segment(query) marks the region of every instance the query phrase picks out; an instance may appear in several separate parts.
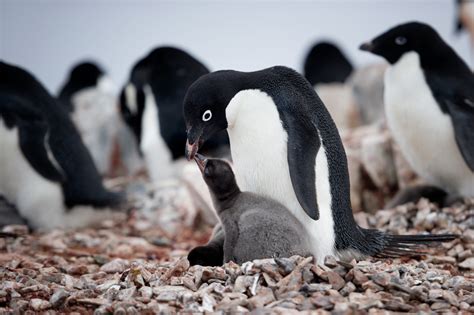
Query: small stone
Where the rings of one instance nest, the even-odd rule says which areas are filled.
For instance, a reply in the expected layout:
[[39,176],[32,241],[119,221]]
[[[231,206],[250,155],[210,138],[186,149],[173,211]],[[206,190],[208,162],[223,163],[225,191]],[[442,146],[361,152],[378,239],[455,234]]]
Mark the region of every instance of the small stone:
[[389,274],[385,272],[381,272],[383,273],[378,273],[371,276],[372,281],[377,284],[383,287],[384,287],[388,286],[390,282],[390,278],[391,278]]
[[370,280],[368,278],[361,270],[357,269],[353,269],[353,283],[357,285],[361,285],[366,282]]
[[68,292],[61,288],[59,289],[57,289],[50,298],[49,302],[51,303],[52,307],[56,307],[62,306],[69,294]]
[[280,268],[281,272],[282,275],[285,276],[292,272],[294,270],[295,266],[295,264],[291,259],[287,258],[276,258],[275,261]]
[[129,265],[129,263],[123,259],[117,258],[101,266],[100,270],[107,273],[120,273],[124,271]]
[[351,293],[356,291],[356,286],[351,282],[347,282],[344,287],[340,290],[341,295],[346,296],[347,296]]
[[42,299],[34,298],[32,299],[31,299],[29,304],[32,309],[36,311],[41,311],[51,307],[51,304],[47,301]]
[[450,303],[452,305],[458,307],[459,305],[458,299],[456,295],[453,292],[449,291],[443,291],[442,295],[443,299]]
[[331,284],[333,289],[335,290],[339,290],[344,287],[345,283],[345,281],[340,275],[335,272],[331,271],[328,271],[327,274],[328,278],[328,282]]
[[451,305],[447,303],[441,302],[436,302],[431,305],[431,309],[434,311],[448,310],[449,309]]
[[335,258],[336,257],[330,256],[326,256],[324,260],[324,263],[327,267],[334,268],[338,266],[338,264]]
[[139,288],[139,291],[142,297],[145,301],[149,301],[151,298],[153,294],[153,292],[152,288],[146,286]]
[[474,257],[469,257],[471,258],[468,258],[459,264],[459,268],[460,267],[464,269],[467,269],[474,270]]

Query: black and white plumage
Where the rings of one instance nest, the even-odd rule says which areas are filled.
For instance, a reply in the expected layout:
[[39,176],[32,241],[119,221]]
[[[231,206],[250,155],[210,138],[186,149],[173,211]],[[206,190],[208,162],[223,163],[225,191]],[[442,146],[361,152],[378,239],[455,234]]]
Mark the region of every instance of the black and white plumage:
[[91,154],[96,166],[101,174],[106,175],[111,171],[111,164],[114,145],[117,139],[119,124],[119,114],[116,104],[116,98],[114,85],[111,80],[105,73],[100,66],[93,62],[85,61],[77,64],[71,70],[69,76],[60,91],[58,97],[60,101],[69,111],[72,119],[80,133],[83,141]]
[[[138,141],[140,150],[143,155],[152,178],[159,179],[169,176],[166,172],[170,170],[170,162],[184,156],[184,147],[186,140],[186,133],[182,110],[182,105],[185,94],[190,85],[201,76],[210,72],[203,64],[187,53],[179,49],[171,47],[160,47],[153,50],[145,57],[137,62],[132,69],[129,82],[122,91],[120,98],[120,106],[122,117],[134,133]],[[214,150],[228,146],[227,136],[223,133],[209,143],[207,149]]]
[[341,50],[334,44],[330,42],[323,42],[319,42],[312,47],[305,59],[304,66],[304,76],[311,84],[313,87],[319,84],[338,83],[344,83],[351,74],[353,70],[353,67],[351,63]]
[[308,82],[296,72],[285,67],[278,66],[255,72],[219,71],[202,77],[191,86],[185,98],[184,111],[188,133],[187,156],[193,157],[201,144],[216,132],[224,129],[228,131],[237,182],[241,189],[274,199],[288,208],[305,227],[311,238],[312,254],[321,262],[327,254],[350,258],[362,255],[379,255],[412,254],[424,241],[453,239],[453,236],[398,236],[388,235],[376,230],[363,229],[356,224],[351,210],[347,162],[343,146],[336,127],[324,105]]
[[410,22],[395,27],[378,36],[370,42],[363,44],[361,49],[384,57],[391,65],[385,74],[385,85],[384,98],[388,125],[395,139],[414,170],[427,182],[443,189],[453,195],[474,196],[474,75],[466,64],[449,45],[447,45],[434,29],[424,23]]
[[[224,263],[231,261],[239,264],[257,259],[269,258],[290,257],[294,255],[309,256],[311,248],[308,237],[304,231],[304,226],[281,204],[271,199],[248,192],[240,191],[231,167],[227,162],[217,159],[208,159],[197,153],[195,159],[212,196],[214,206],[223,228],[224,236],[224,245],[223,249]],[[189,253],[188,259],[192,265],[200,263],[202,259],[198,251],[194,250]]]
[[89,153],[83,144],[80,136],[63,106],[47,92],[45,88],[30,74],[21,68],[0,62],[0,144],[2,151],[0,158],[0,194],[16,207],[21,215],[33,228],[48,228],[86,225],[111,216],[110,212],[103,209],[118,206],[125,200],[123,195],[106,190]]

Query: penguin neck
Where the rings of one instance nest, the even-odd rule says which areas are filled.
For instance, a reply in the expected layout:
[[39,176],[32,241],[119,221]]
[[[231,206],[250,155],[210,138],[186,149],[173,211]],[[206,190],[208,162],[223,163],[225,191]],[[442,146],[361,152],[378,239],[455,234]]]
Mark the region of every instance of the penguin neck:
[[237,185],[236,185],[231,188],[226,190],[225,192],[221,192],[217,193],[216,192],[211,190],[211,194],[213,202],[213,203],[218,214],[219,214],[232,207],[235,203],[237,198],[240,194],[241,192]]

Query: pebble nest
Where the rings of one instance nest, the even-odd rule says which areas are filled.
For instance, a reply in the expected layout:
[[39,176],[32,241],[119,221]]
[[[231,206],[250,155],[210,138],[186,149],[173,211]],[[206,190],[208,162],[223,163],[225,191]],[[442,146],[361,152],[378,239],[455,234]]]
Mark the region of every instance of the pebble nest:
[[[317,265],[312,257],[298,257],[258,260],[240,265],[230,262],[221,267],[189,266],[186,256],[190,249],[207,241],[212,229],[196,216],[190,224],[184,224],[173,234],[149,224],[150,213],[134,212],[124,220],[102,222],[98,227],[73,230],[56,230],[46,233],[30,233],[25,226],[17,225],[6,226],[3,230],[15,237],[0,237],[0,314],[46,312],[92,314],[152,314],[216,312],[221,313],[251,312],[255,314],[287,314],[311,311],[342,314],[359,313],[411,312],[474,313],[474,199],[453,207],[440,209],[424,199],[416,204],[409,204],[389,210],[381,210],[373,214],[360,212],[355,215],[359,225],[381,229],[395,234],[454,233],[460,235],[459,239],[443,244],[418,257],[391,259],[368,258],[364,260],[345,262],[327,256],[322,265]],[[175,225],[186,220],[173,220]]]

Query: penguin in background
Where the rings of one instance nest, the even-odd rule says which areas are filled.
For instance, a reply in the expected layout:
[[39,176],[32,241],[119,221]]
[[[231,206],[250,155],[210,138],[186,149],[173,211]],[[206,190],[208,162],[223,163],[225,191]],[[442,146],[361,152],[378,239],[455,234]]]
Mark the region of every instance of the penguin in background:
[[50,95],[42,85],[28,72],[18,67],[0,61],[0,146],[2,150],[0,157],[0,195],[17,208],[20,215],[35,229],[47,229],[85,226],[115,216],[125,200],[124,194],[105,190],[99,174],[87,149],[84,145],[78,132],[63,105]]
[[385,87],[384,99],[387,122],[390,129],[401,150],[416,173],[427,183],[436,187],[427,186],[425,190],[417,187],[415,193],[401,192],[389,206],[394,206],[398,204],[416,200],[423,196],[434,198],[439,194],[441,206],[452,203],[459,196],[474,197],[474,75],[467,65],[430,25],[417,22],[409,22],[392,28],[368,42],[361,45],[360,49],[385,58],[391,64],[385,74],[384,83]]
[[97,168],[102,175],[108,175],[111,171],[112,154],[119,130],[119,113],[116,104],[115,87],[111,80],[100,66],[93,62],[88,61],[84,61],[73,66],[65,83],[58,94],[58,98],[62,104],[66,107],[80,133],[83,141],[91,154]]
[[456,4],[456,33],[460,33],[464,30],[468,32],[470,37],[471,45],[474,49],[474,0],[455,0]]
[[[420,248],[432,242],[454,240],[454,235],[390,235],[377,230],[360,228],[356,223],[353,216],[350,201],[349,179],[346,155],[337,129],[329,113],[308,81],[292,69],[277,66],[254,72],[220,71],[211,73],[200,78],[188,90],[184,103],[184,113],[187,129],[187,143],[186,148],[188,160],[193,158],[202,144],[214,134],[222,130],[228,130],[231,147],[231,153],[238,185],[243,190],[274,199],[284,205],[302,224],[310,236],[311,252],[320,263],[328,254],[344,259],[358,258],[366,255],[387,257],[416,254]],[[195,253],[210,264],[222,263],[223,258],[217,246],[199,248]]]
[[340,83],[344,83],[353,71],[353,65],[336,44],[330,42],[322,41],[315,44],[310,50],[305,59],[304,66],[304,76],[312,86],[316,86],[319,84]]
[[360,125],[360,117],[354,96],[352,86],[346,82],[353,72],[353,67],[350,61],[336,44],[326,41],[322,41],[315,44],[311,49],[307,55],[304,62],[304,76],[309,81],[325,104],[328,104],[328,109],[338,128],[341,130],[351,129]]
[[[182,114],[182,104],[186,91],[193,82],[203,75],[209,73],[208,69],[200,62],[184,51],[171,47],[160,47],[153,50],[146,56],[137,62],[132,69],[129,81],[120,94],[120,107],[122,118],[133,132],[137,140],[140,152],[143,157],[151,179],[155,182],[175,176],[175,171],[172,166],[173,162],[184,156],[183,148],[186,142],[186,132],[184,120]],[[206,148],[214,155],[219,155],[221,151],[225,153],[228,147],[227,135],[223,132],[209,142]]]

